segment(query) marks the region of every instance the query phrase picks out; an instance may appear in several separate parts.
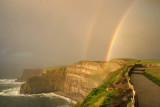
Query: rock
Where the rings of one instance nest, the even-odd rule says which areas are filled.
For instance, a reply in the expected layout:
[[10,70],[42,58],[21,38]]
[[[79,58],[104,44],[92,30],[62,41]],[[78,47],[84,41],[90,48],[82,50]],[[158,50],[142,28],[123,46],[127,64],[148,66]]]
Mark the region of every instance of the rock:
[[127,100],[128,102],[128,97],[126,96],[125,95],[122,99],[122,101],[126,102]]

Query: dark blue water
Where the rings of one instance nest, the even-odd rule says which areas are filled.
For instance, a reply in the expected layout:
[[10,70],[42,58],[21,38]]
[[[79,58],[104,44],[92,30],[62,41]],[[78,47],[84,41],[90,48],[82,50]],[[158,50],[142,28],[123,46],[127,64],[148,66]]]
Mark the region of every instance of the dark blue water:
[[32,95],[27,95],[19,94],[20,86],[22,83],[17,82],[16,83],[14,79],[0,79],[0,107],[68,107],[74,103],[76,103],[75,102],[67,98],[57,95],[53,93],[42,94]]

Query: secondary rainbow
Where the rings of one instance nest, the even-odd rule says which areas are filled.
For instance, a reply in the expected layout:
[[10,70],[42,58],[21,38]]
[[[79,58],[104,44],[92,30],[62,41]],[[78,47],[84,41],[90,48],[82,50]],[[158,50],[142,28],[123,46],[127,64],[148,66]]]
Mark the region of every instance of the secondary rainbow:
[[106,57],[106,61],[109,61],[109,57],[110,58],[113,46],[118,35],[121,27],[122,25],[129,13],[134,4],[135,4],[136,0],[134,0],[131,4],[127,10],[123,15],[121,19],[116,28],[111,40],[107,53]]
[[99,17],[101,8],[99,8],[98,11],[97,11],[95,16],[91,22],[91,24],[89,28],[90,28],[89,32],[87,34],[87,39],[85,45],[85,47],[83,55],[83,59],[86,60],[88,51],[89,50],[89,46],[91,42],[92,37],[95,30],[96,25],[98,18]]

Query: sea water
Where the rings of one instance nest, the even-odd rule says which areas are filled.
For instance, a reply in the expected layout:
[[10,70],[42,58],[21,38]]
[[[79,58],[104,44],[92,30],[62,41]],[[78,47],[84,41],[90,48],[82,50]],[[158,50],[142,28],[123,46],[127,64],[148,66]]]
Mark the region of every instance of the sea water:
[[21,84],[24,84],[21,82],[15,82],[16,79],[0,79],[0,107],[68,107],[72,105],[76,102],[68,98],[54,94],[55,93],[45,93],[39,94],[27,95],[21,94],[19,93]]

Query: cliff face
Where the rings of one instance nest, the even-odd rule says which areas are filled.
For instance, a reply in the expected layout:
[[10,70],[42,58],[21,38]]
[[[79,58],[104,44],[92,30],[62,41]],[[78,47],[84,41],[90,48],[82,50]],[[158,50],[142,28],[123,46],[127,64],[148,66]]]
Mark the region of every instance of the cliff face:
[[88,95],[90,91],[94,88],[95,88],[103,81],[105,77],[109,72],[113,72],[117,70],[122,68],[126,62],[125,60],[113,60],[109,62],[105,62],[89,61],[81,61],[70,66],[66,68],[66,78],[64,84],[64,92],[68,94],[70,96],[74,96],[78,95],[82,97],[78,99],[76,100],[81,100],[81,98],[83,98]]
[[26,81],[31,78],[36,76],[40,76],[38,77],[42,76],[43,72],[45,72],[45,70],[43,69],[24,69],[22,76],[23,77],[18,78],[17,81],[22,82]]
[[[26,83],[21,86],[21,93],[28,94],[38,93],[47,92],[54,92],[60,95],[62,95],[72,99],[78,101],[82,100],[85,96],[87,96],[90,91],[101,83],[108,72],[112,72],[122,68],[127,61],[125,60],[112,60],[108,62],[88,61],[81,61],[67,67],[65,67],[65,70],[60,69],[54,70],[54,69],[49,72],[46,71],[46,74],[43,74],[41,77],[32,79],[34,78],[29,79]],[[53,73],[56,72],[58,73]]]
[[21,84],[20,93],[29,94],[33,94],[44,93],[58,91],[62,91],[64,86],[65,74],[65,67],[60,68],[55,70],[54,68],[52,72],[52,70],[49,70],[40,77],[33,77],[28,80],[27,81],[27,82],[22,85]]
[[84,61],[80,61],[82,62],[75,63],[75,64],[70,66],[66,68],[66,78],[64,84],[64,93],[68,94],[67,95],[67,96],[69,95],[73,100],[72,96],[76,96],[79,98],[75,100],[79,100],[87,95],[90,91],[91,90],[99,85],[100,80],[103,80],[101,79],[95,78],[95,75],[98,74],[102,74],[104,70],[104,64],[105,66],[106,62],[94,62]]

